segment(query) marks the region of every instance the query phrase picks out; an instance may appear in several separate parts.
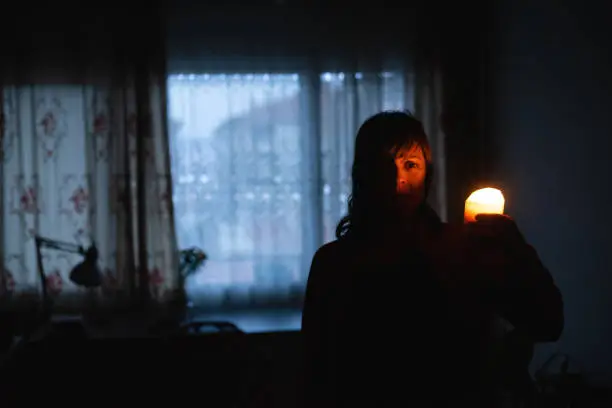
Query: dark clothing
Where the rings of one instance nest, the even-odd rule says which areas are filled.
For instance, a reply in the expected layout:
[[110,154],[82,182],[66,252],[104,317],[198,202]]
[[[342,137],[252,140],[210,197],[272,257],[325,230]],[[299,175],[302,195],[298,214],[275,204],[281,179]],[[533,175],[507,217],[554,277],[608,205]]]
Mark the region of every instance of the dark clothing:
[[386,239],[370,240],[347,237],[323,246],[314,256],[307,287],[302,324],[306,357],[306,401],[315,407],[372,404],[376,406],[406,402],[432,403],[437,406],[465,401],[474,406],[488,399],[496,377],[492,374],[490,360],[492,322],[496,314],[505,318],[519,331],[528,334],[533,341],[554,341],[559,337],[563,324],[562,299],[550,276],[531,249],[510,265],[496,265],[492,257],[490,279],[481,279],[483,265],[475,266],[468,248],[461,246],[452,228],[440,222],[436,215],[429,214],[425,233],[416,241],[406,234],[385,234]]

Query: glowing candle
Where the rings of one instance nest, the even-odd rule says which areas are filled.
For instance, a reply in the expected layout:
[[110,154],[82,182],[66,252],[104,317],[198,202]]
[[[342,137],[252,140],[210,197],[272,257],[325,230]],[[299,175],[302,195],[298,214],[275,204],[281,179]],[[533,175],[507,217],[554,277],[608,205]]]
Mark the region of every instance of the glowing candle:
[[468,198],[465,203],[464,218],[464,222],[474,222],[477,214],[503,214],[505,202],[504,196],[500,190],[492,188],[485,188],[474,191]]

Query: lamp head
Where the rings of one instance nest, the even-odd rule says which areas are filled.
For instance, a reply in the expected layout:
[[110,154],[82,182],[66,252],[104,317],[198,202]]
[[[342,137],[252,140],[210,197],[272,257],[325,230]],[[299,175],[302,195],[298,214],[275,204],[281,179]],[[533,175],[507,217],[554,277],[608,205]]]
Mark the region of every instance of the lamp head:
[[74,284],[88,288],[93,288],[101,286],[102,282],[102,275],[98,267],[98,251],[94,243],[86,250],[80,251],[84,256],[84,260],[76,265],[72,270],[70,274],[70,279]]

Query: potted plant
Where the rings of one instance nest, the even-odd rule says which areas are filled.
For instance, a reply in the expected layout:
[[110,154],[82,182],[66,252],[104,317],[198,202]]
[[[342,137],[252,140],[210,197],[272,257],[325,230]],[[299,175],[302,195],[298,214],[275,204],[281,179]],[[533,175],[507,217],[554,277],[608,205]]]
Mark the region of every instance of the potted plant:
[[179,278],[178,293],[175,299],[176,303],[175,315],[177,320],[180,322],[184,321],[189,307],[189,300],[186,293],[185,285],[187,278],[196,273],[204,264],[207,259],[207,256],[201,248],[193,247],[187,249],[181,250],[179,254]]

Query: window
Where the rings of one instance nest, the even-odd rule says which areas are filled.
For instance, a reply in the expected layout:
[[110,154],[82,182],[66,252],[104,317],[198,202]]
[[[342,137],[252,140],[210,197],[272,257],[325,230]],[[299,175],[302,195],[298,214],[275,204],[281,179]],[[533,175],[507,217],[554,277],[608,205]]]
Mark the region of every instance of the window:
[[210,260],[205,269],[187,283],[189,293],[197,304],[223,305],[281,303],[299,301],[307,278],[311,257],[318,246],[334,238],[335,225],[346,211],[346,202],[349,194],[354,135],[363,120],[378,111],[392,109],[413,109],[411,77],[404,74],[390,73],[367,74],[326,73],[309,77],[297,74],[173,75],[168,78],[170,131],[176,230],[180,247],[199,246],[209,254]]

